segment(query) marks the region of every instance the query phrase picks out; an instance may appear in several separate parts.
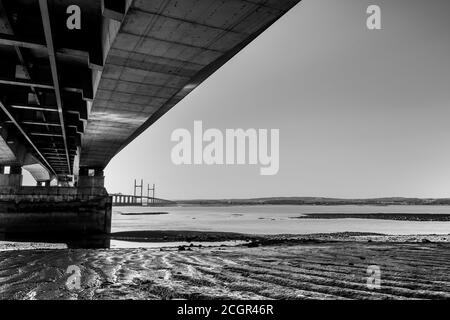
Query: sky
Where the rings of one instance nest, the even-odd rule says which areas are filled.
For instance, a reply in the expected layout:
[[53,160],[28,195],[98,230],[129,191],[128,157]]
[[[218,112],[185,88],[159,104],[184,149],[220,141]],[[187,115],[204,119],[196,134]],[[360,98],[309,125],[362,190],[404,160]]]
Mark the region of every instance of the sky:
[[[353,198],[395,196],[418,197],[450,197],[450,103],[450,0],[303,0],[258,38],[221,68],[165,115],[112,159],[105,171],[105,186],[109,192],[132,193],[134,179],[144,179],[144,183],[156,184],[156,197],[171,199],[272,197],[277,196],[315,196]],[[279,129],[280,140],[279,171],[275,176],[261,176],[258,165],[175,165],[171,160],[171,151],[176,143],[170,140],[173,130],[185,128],[192,132],[195,120],[202,120],[204,128],[231,129],[238,128]],[[367,30],[367,7],[373,4],[381,7],[381,30]]]

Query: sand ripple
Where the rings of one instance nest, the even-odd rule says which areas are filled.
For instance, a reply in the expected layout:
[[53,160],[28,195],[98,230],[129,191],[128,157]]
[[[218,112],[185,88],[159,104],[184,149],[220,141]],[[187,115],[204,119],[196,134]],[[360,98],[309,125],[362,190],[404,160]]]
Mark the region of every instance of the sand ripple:
[[[250,299],[437,299],[450,298],[450,243],[369,243],[339,242],[331,243],[263,246],[254,248],[235,247],[217,248],[198,248],[184,251],[147,249],[59,250],[0,251],[0,299],[208,299],[227,298]],[[378,265],[381,270],[381,288],[377,290],[367,288],[367,269],[368,265]],[[81,275],[79,288],[68,288],[66,283],[73,274],[65,273],[70,265],[78,266]]]

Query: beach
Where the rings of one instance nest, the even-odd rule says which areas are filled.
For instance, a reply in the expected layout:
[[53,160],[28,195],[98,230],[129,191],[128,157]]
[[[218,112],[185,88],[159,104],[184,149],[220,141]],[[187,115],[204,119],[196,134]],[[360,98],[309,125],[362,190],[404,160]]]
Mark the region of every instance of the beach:
[[[235,246],[166,248],[84,249],[49,249],[0,252],[0,299],[450,299],[450,248],[449,237],[435,236],[391,239],[378,235],[337,235],[334,239],[330,234],[316,237],[286,236],[275,237],[272,241]],[[367,268],[374,265],[380,268],[381,285],[379,289],[370,289],[367,284]],[[80,269],[80,289],[70,289],[67,284],[71,273],[66,272],[71,265]]]

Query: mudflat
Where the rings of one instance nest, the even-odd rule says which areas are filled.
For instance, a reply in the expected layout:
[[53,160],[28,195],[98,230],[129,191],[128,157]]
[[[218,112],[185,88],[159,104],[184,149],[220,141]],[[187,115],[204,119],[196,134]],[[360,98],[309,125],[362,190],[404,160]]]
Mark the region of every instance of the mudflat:
[[[223,299],[227,298],[250,299],[450,299],[450,245],[448,236],[403,236],[391,238],[382,235],[320,236],[316,238],[286,235],[247,245],[231,247],[188,247],[181,250],[177,248],[143,249],[53,249],[0,251],[0,299]],[[375,290],[367,285],[368,267],[374,265],[380,268],[381,287]],[[67,273],[70,266],[75,266],[80,272],[79,289],[66,285],[73,273]]]
[[348,218],[357,219],[369,219],[390,220],[413,221],[450,221],[450,214],[414,213],[415,214],[407,213],[308,213],[301,216],[291,217],[291,219],[350,219]]

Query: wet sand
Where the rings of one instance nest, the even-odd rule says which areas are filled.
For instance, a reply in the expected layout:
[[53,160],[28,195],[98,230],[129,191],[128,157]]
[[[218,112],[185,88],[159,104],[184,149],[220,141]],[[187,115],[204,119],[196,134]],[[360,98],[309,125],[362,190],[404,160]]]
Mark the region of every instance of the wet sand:
[[425,213],[421,214],[417,213],[412,214],[410,213],[366,213],[362,214],[346,213],[308,213],[301,216],[291,217],[291,219],[344,219],[348,218],[357,219],[372,219],[389,220],[412,221],[450,221],[450,214],[437,214]]
[[[390,236],[371,234],[344,234],[300,235],[280,235],[253,239],[250,245],[230,247],[188,247],[181,251],[177,248],[155,249],[55,249],[4,251],[0,253],[0,299],[224,299],[228,298],[249,299],[450,299],[450,235],[410,236]],[[367,288],[367,268],[371,265],[378,265],[381,270],[381,289],[371,289]],[[70,265],[76,265],[81,270],[81,288],[70,290],[66,285],[69,276],[66,272]]]
[[165,215],[170,213],[168,212],[122,212],[118,211],[117,213],[122,215],[129,216],[136,215],[134,216],[145,215]]
[[262,239],[262,236],[250,235],[237,233],[225,232],[203,231],[166,230],[143,230],[139,231],[131,231],[115,232],[111,234],[111,239],[141,242],[178,242],[182,241],[187,242],[215,242],[239,240],[246,241],[246,240],[250,241],[254,239]]

